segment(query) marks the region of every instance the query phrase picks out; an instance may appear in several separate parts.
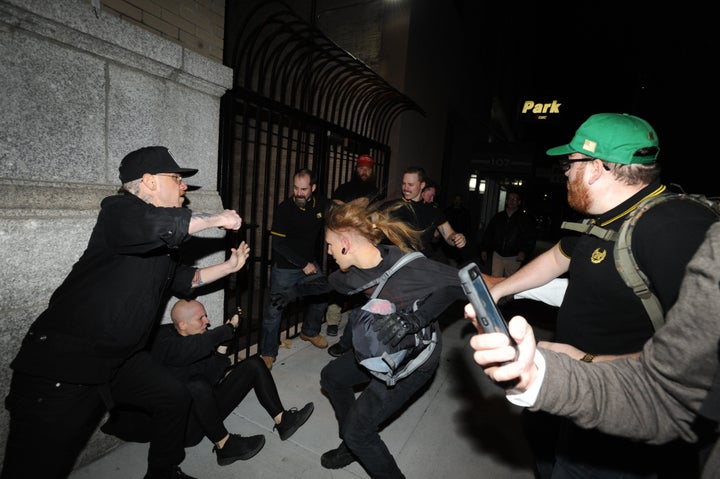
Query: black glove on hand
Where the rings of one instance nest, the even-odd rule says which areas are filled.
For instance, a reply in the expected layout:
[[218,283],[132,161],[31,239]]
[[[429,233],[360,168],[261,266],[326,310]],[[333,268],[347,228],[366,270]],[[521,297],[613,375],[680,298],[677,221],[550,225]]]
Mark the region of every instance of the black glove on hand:
[[417,318],[411,314],[403,314],[393,313],[375,321],[372,326],[373,331],[377,332],[378,340],[385,344],[393,346],[397,346],[406,335],[415,333],[422,328]]
[[272,293],[270,296],[270,307],[278,310],[282,310],[289,304],[297,300],[299,296],[297,290],[293,287],[291,287],[286,290],[278,293]]

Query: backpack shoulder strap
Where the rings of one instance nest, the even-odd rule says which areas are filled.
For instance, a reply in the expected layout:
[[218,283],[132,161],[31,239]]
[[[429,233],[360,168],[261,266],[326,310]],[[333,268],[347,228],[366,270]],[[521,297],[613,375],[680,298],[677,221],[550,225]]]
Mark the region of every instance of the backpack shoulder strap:
[[422,253],[417,251],[413,251],[405,254],[390,268],[383,273],[380,277],[374,279],[360,287],[348,293],[350,295],[366,290],[376,285],[377,285],[370,299],[373,299],[377,297],[386,282],[395,272],[406,264],[420,257],[425,257]]
[[603,228],[591,223],[581,223],[564,221],[561,225],[561,228],[595,236],[608,241],[617,241],[618,232]]
[[680,200],[693,201],[707,208],[716,216],[720,216],[720,204],[702,195],[677,193],[655,196],[647,199],[640,203],[627,217],[620,228],[614,250],[614,256],[617,269],[626,284],[641,300],[650,318],[655,331],[664,325],[664,313],[660,302],[651,289],[648,278],[639,267],[632,251],[632,237],[636,224],[640,217],[652,207],[663,202],[673,200]]

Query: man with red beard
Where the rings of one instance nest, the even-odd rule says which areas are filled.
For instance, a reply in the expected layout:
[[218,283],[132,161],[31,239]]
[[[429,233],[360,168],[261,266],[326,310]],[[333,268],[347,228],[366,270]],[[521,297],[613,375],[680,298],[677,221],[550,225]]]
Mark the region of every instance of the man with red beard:
[[[565,236],[553,247],[492,288],[494,300],[543,285],[567,272],[569,284],[558,314],[553,349],[585,362],[606,361],[621,357],[638,356],[644,344],[655,332],[641,301],[625,283],[617,270],[613,253],[614,242],[588,234]],[[657,161],[659,146],[657,134],[645,120],[628,114],[603,113],[590,116],[579,128],[569,144],[546,150],[549,156],[562,156],[560,164],[568,180],[568,203],[576,211],[588,217],[591,224],[617,232],[626,217],[643,199],[668,193],[660,180],[660,167]],[[651,478],[674,469],[661,459],[670,458],[692,476],[690,463],[682,464],[682,458],[693,459],[685,443],[651,446],[577,427],[563,419],[526,412],[524,416],[528,437],[535,453],[539,477]],[[686,265],[704,239],[706,231],[715,219],[709,211],[691,201],[665,201],[648,210],[637,222],[631,242],[634,255],[640,268],[646,275],[666,313],[676,300]]]

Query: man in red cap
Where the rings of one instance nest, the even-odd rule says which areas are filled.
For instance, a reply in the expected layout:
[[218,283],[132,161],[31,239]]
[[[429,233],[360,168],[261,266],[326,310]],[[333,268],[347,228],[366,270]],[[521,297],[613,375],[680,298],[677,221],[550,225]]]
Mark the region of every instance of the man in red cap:
[[373,175],[374,160],[370,155],[365,154],[358,156],[355,172],[351,180],[341,185],[331,194],[331,198],[336,204],[351,203],[365,207],[379,199],[379,190],[375,184],[375,179]]
[[142,407],[153,415],[146,479],[190,478],[178,467],[185,457],[183,439],[191,400],[188,390],[152,358],[145,348],[170,295],[189,296],[195,288],[222,278],[241,269],[249,255],[249,246],[244,242],[232,249],[227,260],[204,268],[191,267],[180,262],[179,250],[191,235],[206,229],[239,230],[241,217],[233,209],[215,213],[196,213],[182,206],[187,186],[183,180],[199,170],[179,167],[166,147],[152,146],[133,151],[123,158],[119,168],[121,192],[103,199],[98,217],[85,250],[61,285],[52,294],[47,308],[31,325],[18,353],[10,365],[13,371],[9,394],[4,402],[10,414],[9,432],[1,478],[6,479],[26,477],[63,478],[69,475],[78,456],[107,410],[121,404]]

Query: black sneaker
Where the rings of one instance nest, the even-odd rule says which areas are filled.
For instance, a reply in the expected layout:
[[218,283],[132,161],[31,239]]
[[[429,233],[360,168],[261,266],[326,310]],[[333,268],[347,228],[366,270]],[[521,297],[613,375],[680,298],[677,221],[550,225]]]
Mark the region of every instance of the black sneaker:
[[328,349],[328,353],[334,357],[339,357],[352,349],[352,345],[347,346],[343,344],[342,339]]
[[311,401],[298,411],[296,407],[283,412],[281,423],[274,426],[274,429],[278,430],[281,440],[287,440],[306,422],[314,410],[314,405]]
[[338,448],[325,452],[321,457],[321,464],[324,468],[331,469],[340,469],[356,461],[356,457],[352,454],[343,441]]
[[175,467],[172,471],[165,473],[160,474],[148,472],[144,477],[144,479],[195,479],[195,478],[184,473],[179,467]]
[[326,335],[329,336],[333,336],[333,337],[338,335],[338,325],[328,325],[326,331]]
[[246,460],[251,458],[259,452],[263,447],[265,443],[265,436],[259,435],[244,437],[235,434],[231,434],[222,449],[213,446],[213,451],[217,456],[217,463],[222,466],[228,465],[238,460]]

